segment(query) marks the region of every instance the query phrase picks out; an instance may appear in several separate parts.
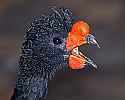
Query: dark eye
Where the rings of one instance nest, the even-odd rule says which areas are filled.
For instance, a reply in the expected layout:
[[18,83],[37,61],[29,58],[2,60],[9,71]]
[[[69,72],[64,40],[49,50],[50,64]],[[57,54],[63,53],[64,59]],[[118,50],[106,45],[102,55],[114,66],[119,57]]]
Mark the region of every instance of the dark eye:
[[54,38],[53,39],[53,43],[57,45],[62,44],[63,41],[61,41],[63,40],[57,37],[56,37]]

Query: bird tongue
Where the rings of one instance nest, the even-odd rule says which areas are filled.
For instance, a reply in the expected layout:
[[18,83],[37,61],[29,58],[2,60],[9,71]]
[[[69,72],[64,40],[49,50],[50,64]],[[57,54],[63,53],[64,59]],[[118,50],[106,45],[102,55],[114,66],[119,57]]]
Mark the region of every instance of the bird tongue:
[[82,54],[78,49],[78,47],[74,48],[71,52],[71,53],[69,57],[69,67],[72,69],[82,69],[83,68],[88,64],[92,65],[94,68],[97,68],[97,65],[89,58],[84,55],[83,56],[83,52]]

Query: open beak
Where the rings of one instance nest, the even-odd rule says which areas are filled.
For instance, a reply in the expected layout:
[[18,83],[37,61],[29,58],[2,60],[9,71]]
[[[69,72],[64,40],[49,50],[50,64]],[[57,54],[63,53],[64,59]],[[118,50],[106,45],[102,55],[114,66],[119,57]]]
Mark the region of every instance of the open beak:
[[81,69],[85,68],[86,65],[91,65],[95,68],[97,69],[97,65],[89,58],[87,57],[77,49],[79,48],[77,47],[75,48],[70,51],[69,60],[69,67],[72,69]]
[[91,65],[95,68],[97,68],[97,66],[91,59],[87,57],[82,53],[78,50],[78,47],[85,44],[91,44],[95,45],[100,48],[99,44],[96,42],[98,41],[96,41],[94,36],[90,34],[90,28],[88,24],[86,22],[82,21],[77,21],[77,22],[73,24],[71,31],[68,33],[68,37],[66,43],[66,47],[67,49],[70,53],[68,58],[69,60],[69,67],[72,69],[80,69],[85,68],[86,65]]
[[[69,36],[66,43],[67,48],[70,53],[69,58],[69,67],[72,69],[81,69],[85,68],[86,65],[91,65],[95,68],[97,69],[97,65],[89,58],[87,57],[82,53],[78,50],[78,47],[82,45],[87,44],[87,40],[86,42],[84,38],[86,37],[79,36],[79,38],[72,35],[73,36]],[[92,43],[88,43],[91,44],[96,45],[96,46],[100,48],[100,47],[96,40],[93,38],[91,42]]]

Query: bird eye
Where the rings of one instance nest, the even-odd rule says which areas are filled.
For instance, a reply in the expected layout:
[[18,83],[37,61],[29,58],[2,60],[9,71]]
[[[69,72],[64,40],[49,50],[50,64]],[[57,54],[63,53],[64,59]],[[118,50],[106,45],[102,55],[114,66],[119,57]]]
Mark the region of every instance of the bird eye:
[[57,45],[62,44],[63,41],[61,41],[63,40],[57,37],[56,37],[54,38],[53,39],[53,43]]

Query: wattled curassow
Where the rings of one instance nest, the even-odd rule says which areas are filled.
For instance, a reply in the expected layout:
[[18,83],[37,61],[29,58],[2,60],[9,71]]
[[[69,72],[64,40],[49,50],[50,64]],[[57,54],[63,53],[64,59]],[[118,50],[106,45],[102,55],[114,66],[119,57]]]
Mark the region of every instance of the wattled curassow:
[[48,80],[52,78],[56,72],[60,70],[68,67],[72,69],[83,69],[88,64],[96,68],[98,67],[93,63],[93,61],[88,58],[81,53],[78,49],[79,46],[86,44],[91,44],[95,45],[99,47],[99,46],[94,36],[90,34],[90,29],[89,25],[85,22],[76,18],[75,17],[69,9],[65,8],[57,8],[55,7],[51,9],[51,11],[47,14],[49,15],[43,15],[39,18],[34,19],[31,24],[24,37],[24,42],[22,43],[21,52],[22,50],[21,55],[19,61],[19,65],[17,69],[16,87],[15,87],[13,95],[10,100],[42,100],[46,99],[47,94],[48,90]]

